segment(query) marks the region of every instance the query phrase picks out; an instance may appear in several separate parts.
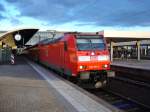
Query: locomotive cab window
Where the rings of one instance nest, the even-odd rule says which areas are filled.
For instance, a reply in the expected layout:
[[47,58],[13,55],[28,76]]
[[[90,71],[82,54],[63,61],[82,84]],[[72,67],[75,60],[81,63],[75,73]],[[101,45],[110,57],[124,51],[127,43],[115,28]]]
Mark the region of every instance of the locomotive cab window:
[[78,36],[77,41],[77,46],[78,50],[104,50],[105,48],[105,44],[103,38],[99,36]]

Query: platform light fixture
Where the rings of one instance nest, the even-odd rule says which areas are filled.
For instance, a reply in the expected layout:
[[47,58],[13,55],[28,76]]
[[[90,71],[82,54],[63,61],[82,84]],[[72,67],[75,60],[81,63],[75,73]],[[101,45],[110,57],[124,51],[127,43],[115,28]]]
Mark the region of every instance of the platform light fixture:
[[18,32],[15,36],[14,36],[16,41],[20,41],[22,37],[21,36]]

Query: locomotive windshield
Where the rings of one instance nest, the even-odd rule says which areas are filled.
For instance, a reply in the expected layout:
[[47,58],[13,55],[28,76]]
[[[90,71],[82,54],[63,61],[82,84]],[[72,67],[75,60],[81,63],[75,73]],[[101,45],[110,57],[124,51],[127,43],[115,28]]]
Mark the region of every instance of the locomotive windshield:
[[78,36],[77,41],[77,46],[78,50],[104,50],[105,48],[105,44],[103,38],[99,36]]

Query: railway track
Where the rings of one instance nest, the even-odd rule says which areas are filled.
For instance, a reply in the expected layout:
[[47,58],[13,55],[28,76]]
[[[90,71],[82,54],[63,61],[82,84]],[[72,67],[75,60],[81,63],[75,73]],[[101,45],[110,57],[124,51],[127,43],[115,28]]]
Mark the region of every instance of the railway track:
[[[138,91],[137,87],[135,91],[135,89],[131,90],[133,88],[123,88],[126,86],[122,86],[125,84],[129,84],[128,87],[132,86],[135,85],[133,86],[138,86],[139,88],[144,87],[144,89],[150,87],[149,85],[143,82],[136,81],[129,79],[128,79],[121,77],[117,77],[115,78],[111,78],[113,79],[109,80],[109,86],[108,84],[105,88],[101,89],[96,89],[86,88],[85,85],[80,85],[76,84],[82,88],[86,89],[87,91],[104,100],[114,106],[123,111],[128,112],[150,112],[150,106],[144,103],[145,102],[139,102],[142,101],[133,97],[133,96],[137,96],[136,95],[135,93]],[[121,83],[117,84],[119,83],[114,84],[114,80],[115,82],[119,81]],[[127,90],[125,93],[123,90],[122,92],[122,90],[123,89]],[[128,93],[132,93],[133,91],[133,94],[126,94],[127,91]],[[122,89],[120,89],[121,86],[122,88]],[[150,98],[145,98],[148,99]],[[118,86],[119,84],[119,87]]]
[[150,112],[150,99],[149,101],[150,95],[150,84],[144,82],[131,79],[124,77],[117,76],[114,78],[110,78],[109,83],[106,87],[100,90],[92,91],[92,93],[101,98],[105,98],[103,99],[109,102],[113,104],[111,105],[117,106],[119,108],[128,112]]
[[91,90],[88,89],[87,91],[91,92],[93,94],[109,103],[114,106],[118,108],[123,111],[128,112],[150,112],[150,109],[146,107],[144,107],[144,106],[137,103],[121,95],[119,95],[119,94],[109,90],[109,92],[107,89]]

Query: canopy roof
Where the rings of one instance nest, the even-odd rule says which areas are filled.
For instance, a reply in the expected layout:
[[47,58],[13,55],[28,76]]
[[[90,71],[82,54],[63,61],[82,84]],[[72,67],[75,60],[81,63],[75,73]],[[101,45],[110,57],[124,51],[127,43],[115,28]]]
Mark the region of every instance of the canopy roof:
[[114,42],[126,42],[131,41],[146,40],[150,40],[150,31],[144,31],[146,32],[140,31],[100,31],[99,33],[104,35],[105,39],[106,37],[107,42],[113,41]]
[[[0,41],[1,41],[11,47],[20,46],[22,46],[29,41],[29,39],[39,30],[37,29],[29,28],[25,28],[23,29],[19,29],[6,32],[1,34],[0,37]],[[22,38],[20,41],[16,41],[14,38],[16,34],[20,34]]]

